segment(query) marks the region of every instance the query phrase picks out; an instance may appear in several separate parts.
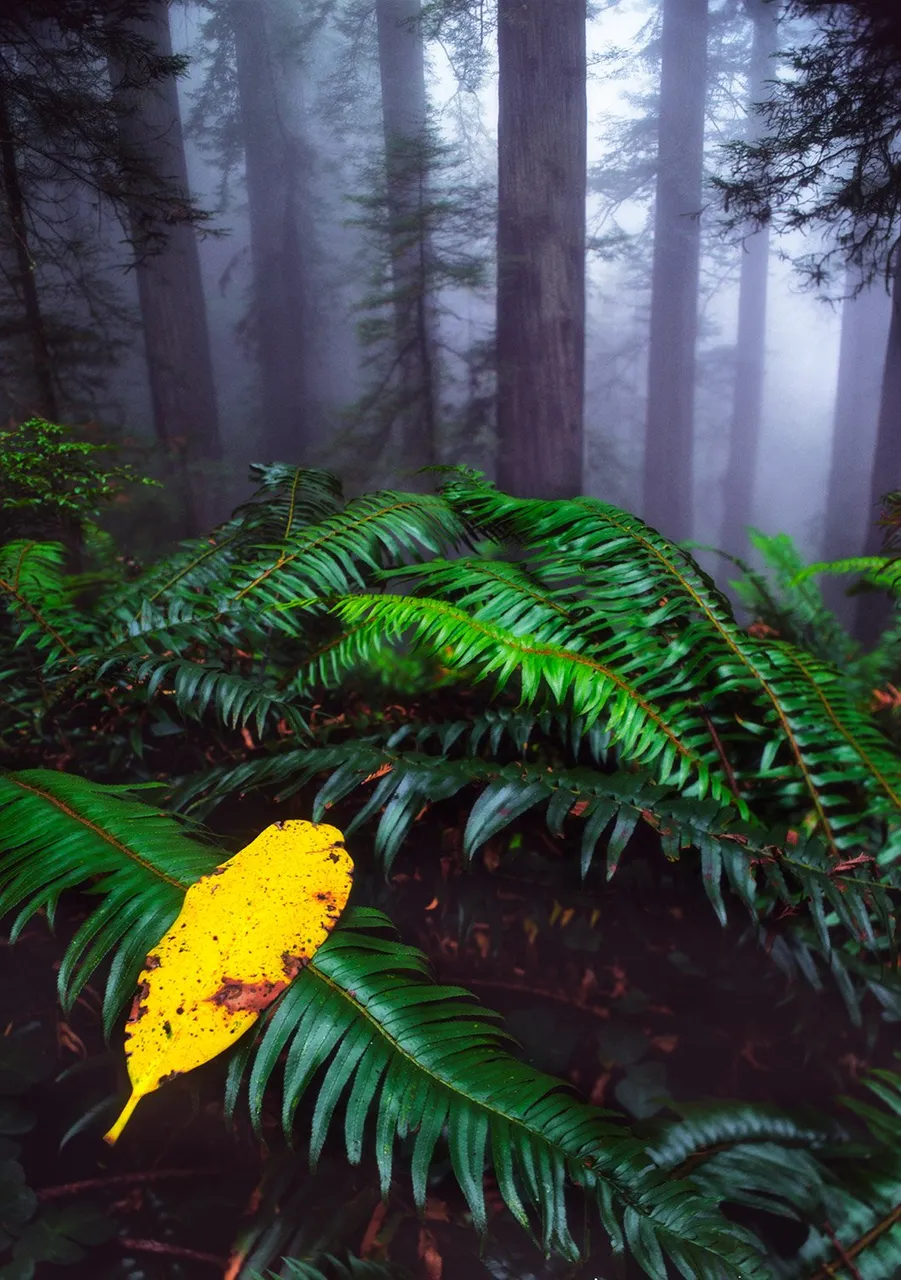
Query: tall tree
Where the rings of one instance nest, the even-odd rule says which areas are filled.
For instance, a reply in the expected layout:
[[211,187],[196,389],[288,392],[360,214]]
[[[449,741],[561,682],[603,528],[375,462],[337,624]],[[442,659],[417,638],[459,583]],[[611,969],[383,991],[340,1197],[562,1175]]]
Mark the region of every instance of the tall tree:
[[585,276],[587,141],[585,0],[498,0],[499,113],[498,117],[497,334],[497,482],[501,488],[520,496],[567,497],[582,491],[585,318]]
[[693,431],[698,303],[708,20],[708,0],[663,0],[657,165],[644,478],[643,518],[674,540],[686,539],[691,533]]
[[[784,78],[766,106],[766,135],[757,143],[734,147],[732,177],[719,181],[732,222],[748,217],[798,231],[829,229],[826,248],[802,255],[797,264],[817,288],[829,286],[835,267],[853,267],[867,283],[894,261],[892,316],[884,368],[865,551],[879,552],[882,535],[876,523],[880,496],[901,487],[901,330],[898,239],[901,176],[896,154],[901,131],[901,14],[893,0],[792,0],[791,10],[814,19],[804,43],[790,52],[793,75]],[[889,614],[876,595],[863,593],[856,615],[859,638],[871,641]]]
[[9,326],[17,338],[14,354],[24,359],[24,366],[9,373],[23,391],[25,416],[34,413],[55,421],[58,416],[58,397],[53,375],[51,352],[29,244],[29,228],[6,86],[0,78],[0,191],[2,195],[3,223],[0,235],[2,254],[0,265],[8,286],[13,312],[20,311],[19,317],[11,316]]
[[129,63],[135,95],[169,79],[183,66],[183,60],[162,55],[138,28],[148,0],[74,0],[62,6],[49,0],[7,0],[0,8],[0,85],[2,89],[2,214],[0,218],[0,271],[4,280],[0,334],[0,401],[2,412],[21,416],[39,405],[43,413],[66,420],[96,414],[105,395],[104,381],[127,346],[136,319],[114,283],[114,272],[123,266],[121,250],[107,241],[106,225],[123,225],[129,238],[130,212],[138,195],[145,222],[156,226],[158,243],[184,222],[195,224],[207,218],[154,167],[154,157],[122,146],[119,120],[123,101],[111,93],[102,69],[113,60]]
[[[745,554],[745,529],[751,522],[754,477],[756,473],[762,420],[770,233],[768,226],[750,229],[744,244],[740,276],[735,380],[727,466],[723,482],[724,498],[720,545],[732,554]],[[762,133],[763,121],[755,106],[766,97],[768,80],[774,77],[773,57],[777,47],[778,0],[744,0],[745,9],[753,24],[753,36],[748,75],[749,106],[746,129],[748,141],[756,141]]]
[[[142,183],[134,181],[127,203],[136,252],[135,264],[155,428],[159,440],[188,459],[214,459],[220,456],[218,415],[196,234],[189,220],[165,228],[165,236],[143,199]],[[133,45],[127,56],[110,58],[110,75],[118,110],[119,132],[125,155],[151,162],[158,176],[186,201],[188,197],[188,179],[176,81],[171,75],[138,89],[140,49]],[[132,31],[146,42],[146,49],[158,57],[173,58],[167,0],[148,0],[143,17],[129,21]]]
[[230,0],[230,10],[245,161],[253,276],[250,325],[262,386],[263,449],[268,459],[300,464],[317,438],[319,411],[314,385],[313,247],[314,235],[310,209],[310,178],[314,160],[305,129],[302,40],[298,32],[296,7],[285,0]]
[[[843,303],[839,362],[829,474],[827,484],[824,529],[821,556],[825,561],[856,555],[866,539],[870,501],[872,462],[892,305],[883,280],[866,285],[860,268],[851,267],[846,274],[846,297]],[[842,580],[828,576],[822,581],[823,596],[833,610],[849,620],[849,605]]]
[[439,387],[436,342],[437,319],[431,291],[430,260],[433,254],[429,230],[428,185],[431,148],[428,133],[421,0],[376,0],[382,114],[385,144],[385,171],[395,326],[397,379],[402,400],[400,452],[405,468],[414,468],[438,462]]
[[[879,555],[883,546],[883,532],[878,523],[882,496],[889,491],[901,489],[901,249],[897,248],[892,290],[891,315],[882,379],[880,403],[870,481],[870,500],[864,555]],[[889,620],[891,609],[888,597],[864,591],[860,596],[856,616],[855,635],[868,647],[875,644]]]

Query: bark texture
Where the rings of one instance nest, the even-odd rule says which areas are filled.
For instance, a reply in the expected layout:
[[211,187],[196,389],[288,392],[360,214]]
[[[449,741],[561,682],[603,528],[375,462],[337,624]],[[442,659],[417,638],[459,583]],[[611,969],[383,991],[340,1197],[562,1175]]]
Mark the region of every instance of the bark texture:
[[[746,555],[746,530],[752,519],[753,488],[757,469],[762,421],[765,363],[765,343],[770,235],[768,226],[749,234],[745,242],[741,266],[734,394],[727,466],[724,478],[724,504],[720,546],[731,554]],[[778,0],[745,0],[745,7],[753,23],[753,39],[749,72],[749,112],[745,133],[748,142],[757,141],[762,133],[762,119],[752,108],[767,97],[767,81],[774,78],[773,54],[777,51]]]
[[420,0],[376,0],[376,9],[386,170],[386,189],[392,264],[391,277],[396,339],[395,360],[399,429],[399,457],[404,470],[438,462],[439,389],[435,307],[432,295],[431,240],[429,225],[429,145]]
[[[156,226],[149,206],[141,203],[141,183],[136,181],[131,202],[132,235],[136,245],[136,272],[155,428],[158,440],[188,460],[209,460],[221,456],[218,415],[196,233],[190,219]],[[171,75],[137,90],[129,82],[141,83],[139,66],[131,67],[132,53],[127,62],[110,64],[110,75],[118,107],[120,139],[126,152],[152,168],[173,192],[188,195],[188,179],[176,81]],[[133,30],[151,42],[156,55],[172,56],[167,0],[150,0],[145,21],[132,21]],[[153,242],[162,233],[166,239]]]
[[517,496],[570,497],[582,491],[585,331],[586,147],[586,0],[498,0],[499,101],[498,134],[499,175],[497,329],[497,484]]
[[659,122],[645,455],[643,518],[672,541],[691,536],[694,408],[703,162],[704,118],[706,91],[708,0],[664,0],[663,6]]
[[25,367],[15,370],[10,380],[21,396],[23,418],[36,414],[53,421],[58,421],[58,399],[53,374],[51,353],[34,270],[29,251],[29,237],[25,203],[21,185],[12,126],[5,87],[0,82],[0,194],[5,215],[0,242],[0,263],[12,294],[12,304],[18,314],[12,314],[10,328],[16,335],[12,354],[18,349],[25,358]]

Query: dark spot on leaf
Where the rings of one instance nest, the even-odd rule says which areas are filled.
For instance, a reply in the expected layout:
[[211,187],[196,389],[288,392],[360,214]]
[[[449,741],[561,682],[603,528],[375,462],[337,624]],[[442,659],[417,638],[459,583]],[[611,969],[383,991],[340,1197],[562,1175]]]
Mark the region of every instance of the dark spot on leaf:
[[215,1004],[225,1005],[240,995],[242,988],[242,984],[235,982],[229,982],[225,981],[223,986],[210,998]]
[[299,973],[309,962],[309,957],[304,955],[296,956],[286,951],[282,953],[281,958],[283,967],[283,971],[290,980],[296,977]]
[[213,996],[209,997],[210,1001],[234,1013],[240,1011],[261,1011],[269,1006],[287,986],[287,982],[282,981],[274,982],[264,981],[257,983],[245,983],[239,980],[223,977],[223,984]]
[[224,874],[226,869],[225,867],[216,867],[208,874],[211,876],[218,876]]
[[285,821],[281,820],[277,820],[274,825],[276,829],[281,831],[285,829],[286,825]]
[[172,1030],[170,1022],[168,1020],[163,1022],[162,1027],[163,1031],[167,1038],[171,1038],[172,1034]]
[[169,1082],[181,1075],[183,1073],[178,1070],[173,1070],[159,1078],[158,1084],[161,1085]]
[[147,955],[144,966],[146,970],[156,970],[160,965],[160,958],[156,955]]
[[146,981],[140,984],[138,992],[134,999],[128,1019],[128,1023],[134,1023],[138,1021],[148,1012],[147,1007],[143,1002],[149,993],[149,985]]
[[176,1010],[176,1015],[180,1015],[184,1013],[184,1008],[183,1006],[179,1006]]

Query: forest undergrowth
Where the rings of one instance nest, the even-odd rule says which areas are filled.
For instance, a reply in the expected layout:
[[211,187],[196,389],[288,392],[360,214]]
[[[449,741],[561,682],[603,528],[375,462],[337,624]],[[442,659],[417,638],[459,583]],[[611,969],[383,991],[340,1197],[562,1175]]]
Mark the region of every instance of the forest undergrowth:
[[[49,1262],[90,1277],[379,1277],[768,1277],[887,1279],[901,1270],[901,1080],[894,1051],[901,1001],[897,955],[901,796],[899,623],[868,653],[841,628],[788,539],[753,535],[765,572],[734,560],[727,570],[748,622],[692,556],[629,513],[594,499],[516,500],[466,468],[436,469],[436,493],[375,492],[346,501],[333,474],[278,465],[254,467],[257,494],[217,528],[144,565],[126,556],[94,514],[130,478],[87,450],[91,484],[33,487],[21,471],[5,497],[0,569],[0,907],[6,934],[0,1089],[0,1278],[42,1277]],[[300,818],[339,828],[356,868],[351,902],[310,962],[230,1050],[147,1096],[112,1151],[100,1139],[125,1100],[123,1024],[146,959],[172,924],[190,887],[274,822]],[[872,591],[896,591],[893,499],[885,556],[835,566]]]

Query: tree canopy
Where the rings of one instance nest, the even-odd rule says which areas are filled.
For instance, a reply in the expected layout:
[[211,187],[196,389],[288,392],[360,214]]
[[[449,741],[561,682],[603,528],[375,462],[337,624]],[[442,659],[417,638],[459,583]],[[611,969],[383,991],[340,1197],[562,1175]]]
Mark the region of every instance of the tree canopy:
[[729,176],[717,178],[731,227],[749,220],[759,225],[772,223],[780,230],[825,231],[825,243],[797,260],[796,265],[815,287],[829,287],[837,271],[851,264],[861,269],[861,288],[880,272],[891,273],[897,239],[901,193],[898,138],[901,133],[901,10],[888,0],[792,0],[785,17],[792,39],[780,56],[781,70],[774,66],[769,96],[757,106],[764,125],[760,139],[729,144]]

